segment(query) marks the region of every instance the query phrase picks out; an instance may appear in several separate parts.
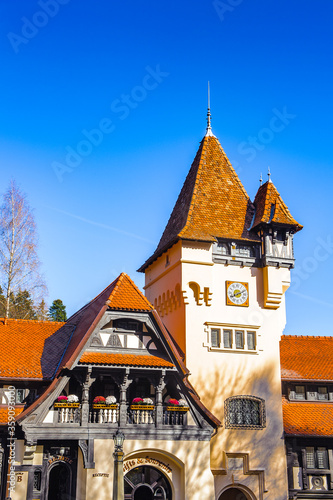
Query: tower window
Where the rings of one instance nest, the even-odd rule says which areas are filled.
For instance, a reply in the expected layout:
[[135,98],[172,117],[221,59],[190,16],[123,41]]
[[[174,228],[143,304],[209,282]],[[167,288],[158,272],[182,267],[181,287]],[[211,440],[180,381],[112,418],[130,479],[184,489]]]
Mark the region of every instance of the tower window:
[[228,349],[232,348],[232,331],[230,330],[223,330],[223,344],[224,348],[228,348]]
[[245,428],[249,429],[262,428],[266,426],[265,409],[264,399],[252,396],[234,396],[225,400],[225,428]]
[[220,330],[218,329],[212,329],[211,332],[211,346],[214,347],[220,347]]
[[252,332],[248,331],[247,334],[247,348],[250,350],[255,350],[256,346],[256,343],[255,332]]
[[327,387],[318,387],[318,400],[328,400],[328,392]]
[[244,332],[242,331],[237,330],[235,331],[236,349],[243,349],[244,347]]

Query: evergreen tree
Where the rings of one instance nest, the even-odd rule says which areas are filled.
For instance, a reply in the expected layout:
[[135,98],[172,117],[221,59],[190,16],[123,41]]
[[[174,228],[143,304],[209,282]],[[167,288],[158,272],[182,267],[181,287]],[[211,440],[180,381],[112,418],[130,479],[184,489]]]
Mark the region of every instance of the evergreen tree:
[[66,307],[60,299],[54,300],[49,309],[49,315],[51,320],[54,321],[64,322],[67,321]]
[[50,320],[48,309],[44,299],[42,299],[35,309],[38,321],[45,321]]
[[20,319],[24,319],[37,320],[37,315],[34,306],[34,304],[29,292],[26,290],[23,291],[19,290],[16,295],[11,294],[10,299],[10,308],[9,312],[11,318]]

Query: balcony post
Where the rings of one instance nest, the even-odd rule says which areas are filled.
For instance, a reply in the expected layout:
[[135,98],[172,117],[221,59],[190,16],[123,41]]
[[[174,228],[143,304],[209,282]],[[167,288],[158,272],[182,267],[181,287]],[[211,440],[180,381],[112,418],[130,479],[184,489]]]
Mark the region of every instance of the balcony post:
[[92,369],[90,365],[87,370],[87,372],[85,380],[82,385],[82,391],[81,414],[81,425],[83,426],[87,426],[89,421],[89,391],[90,387],[95,380],[96,379],[91,377]]
[[119,410],[119,426],[122,427],[126,425],[127,423],[127,390],[133,380],[129,379],[130,369],[126,368],[123,380],[121,384],[119,384],[120,393]]
[[156,427],[161,427],[163,424],[163,409],[162,394],[164,389],[166,385],[165,381],[165,377],[166,373],[165,370],[162,370],[161,376],[158,384],[155,388],[156,392]]

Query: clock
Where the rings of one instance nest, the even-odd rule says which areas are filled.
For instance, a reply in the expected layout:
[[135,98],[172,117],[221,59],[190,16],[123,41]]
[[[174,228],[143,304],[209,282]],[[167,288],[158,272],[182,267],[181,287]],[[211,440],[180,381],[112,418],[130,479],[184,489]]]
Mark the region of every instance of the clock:
[[248,283],[231,281],[226,281],[226,305],[238,306],[249,307],[249,302]]

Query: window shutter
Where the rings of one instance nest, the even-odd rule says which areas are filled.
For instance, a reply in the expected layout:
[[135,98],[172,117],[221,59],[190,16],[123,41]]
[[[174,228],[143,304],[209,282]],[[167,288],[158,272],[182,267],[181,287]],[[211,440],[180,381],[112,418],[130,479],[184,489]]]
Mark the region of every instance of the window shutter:
[[242,331],[237,331],[237,329],[235,333],[236,343],[236,348],[239,349],[243,349],[244,347],[244,332]]
[[220,345],[220,341],[219,339],[220,335],[220,331],[217,329],[212,329],[211,332],[211,346],[214,347],[219,347]]
[[232,334],[231,330],[224,330],[223,333],[223,342],[224,348],[231,348],[232,346]]
[[327,452],[326,448],[322,447],[318,447],[317,452],[318,468],[325,469],[329,468],[328,467]]
[[315,464],[314,449],[313,447],[310,447],[306,448],[306,456],[307,468],[315,468]]
[[255,350],[255,332],[247,332],[247,346],[248,350]]

